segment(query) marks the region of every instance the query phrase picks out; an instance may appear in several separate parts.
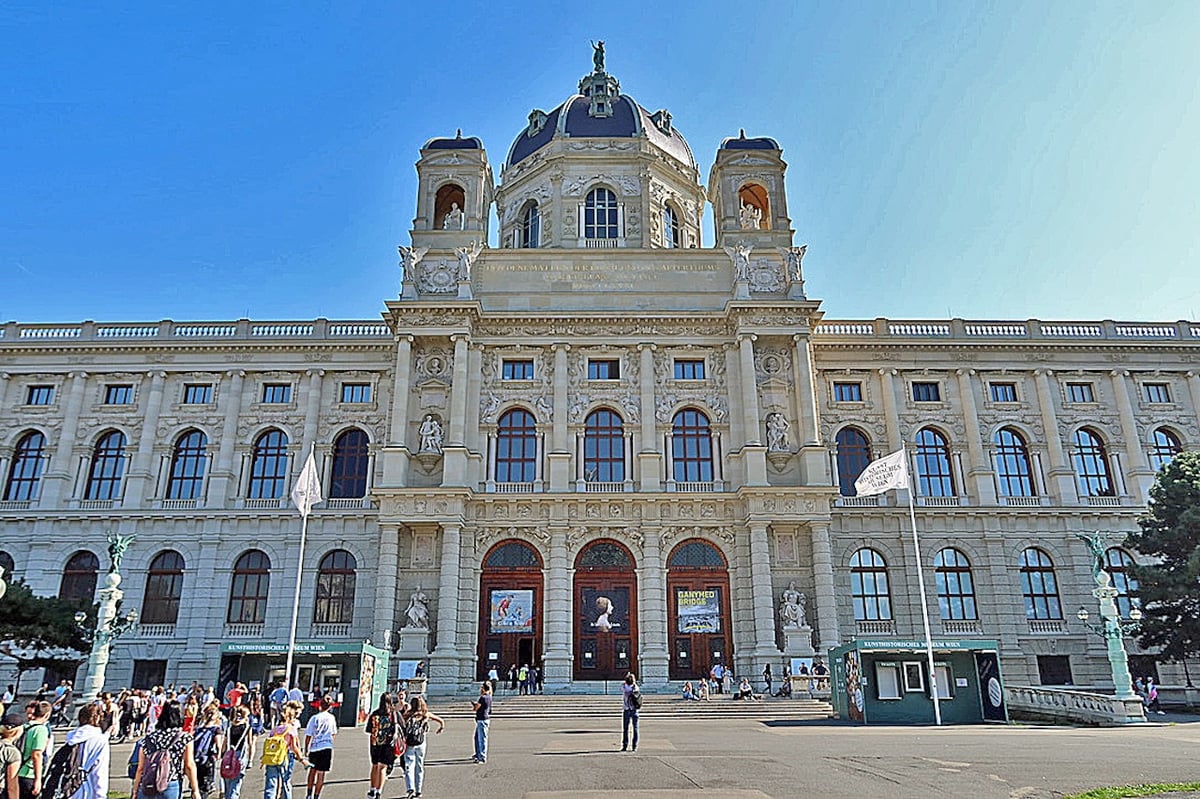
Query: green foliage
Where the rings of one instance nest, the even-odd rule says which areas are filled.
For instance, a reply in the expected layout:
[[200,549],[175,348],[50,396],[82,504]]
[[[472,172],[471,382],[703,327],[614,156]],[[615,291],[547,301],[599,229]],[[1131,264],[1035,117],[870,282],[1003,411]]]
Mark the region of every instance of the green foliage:
[[1159,647],[1164,657],[1173,660],[1200,654],[1200,452],[1184,452],[1176,456],[1159,474],[1150,492],[1149,513],[1139,519],[1140,531],[1129,535],[1128,544],[1154,559],[1154,563],[1135,567],[1132,571],[1140,586],[1138,592],[1145,615],[1137,638],[1143,647]]
[[[22,581],[11,583],[0,605],[0,653],[16,659],[20,671],[51,665],[60,665],[65,661],[80,661],[91,648],[91,633],[96,623],[96,609],[80,602],[64,600],[57,597],[38,597]],[[80,626],[75,621],[75,614],[82,611],[89,616]]]
[[1124,799],[1128,797],[1141,797],[1173,793],[1200,791],[1200,782],[1184,783],[1146,784],[1127,786],[1100,788],[1081,793],[1067,795],[1063,799]]

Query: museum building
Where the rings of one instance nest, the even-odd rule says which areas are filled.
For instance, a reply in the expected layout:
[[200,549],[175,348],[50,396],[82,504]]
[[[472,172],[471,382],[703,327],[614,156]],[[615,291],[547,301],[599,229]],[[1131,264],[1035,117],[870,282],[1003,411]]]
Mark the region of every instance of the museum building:
[[[1081,605],[1095,611],[1090,549],[1075,534],[1100,530],[1122,614],[1133,608],[1124,535],[1134,529],[1158,467],[1200,441],[1200,323],[825,319],[822,301],[809,297],[788,211],[782,148],[771,138],[738,135],[720,143],[705,186],[691,149],[666,110],[648,111],[623,91],[598,52],[595,67],[560,106],[531,112],[506,153],[497,182],[482,142],[470,136],[431,139],[420,151],[418,194],[398,295],[385,301],[382,321],[251,321],[0,325],[0,565],[38,591],[93,601],[110,531],[135,538],[122,560],[124,607],[140,610],[140,625],[114,643],[109,686],[217,680],[219,672],[257,681],[281,675],[298,567],[300,518],[287,496],[308,451],[315,446],[325,499],[310,516],[301,587],[299,680],[307,687],[351,687],[345,656],[368,641],[429,665],[432,693],[466,690],[492,666],[542,664],[546,690],[580,690],[635,670],[651,689],[706,674],[717,661],[751,676],[858,638],[923,637],[916,569],[924,569],[934,636],[997,640],[1008,683],[1112,686],[1103,642],[1075,620]],[[871,459],[904,448],[914,480],[922,556],[916,559],[904,495],[855,496],[853,481]],[[1134,648],[1131,670],[1172,681],[1183,673]],[[715,242],[700,241],[705,205],[711,206]]]

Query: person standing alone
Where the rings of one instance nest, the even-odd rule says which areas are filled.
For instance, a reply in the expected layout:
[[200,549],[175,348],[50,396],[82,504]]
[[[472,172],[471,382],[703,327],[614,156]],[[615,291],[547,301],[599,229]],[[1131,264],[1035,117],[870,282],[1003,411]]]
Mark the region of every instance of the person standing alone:
[[631,672],[626,675],[622,688],[623,698],[623,731],[622,752],[630,749],[630,727],[632,724],[632,752],[637,750],[639,735],[639,715],[642,703],[642,695],[636,681],[636,676]]
[[480,687],[480,694],[473,704],[475,712],[476,727],[474,739],[474,752],[473,761],[477,763],[485,763],[487,758],[488,738],[490,723],[490,714],[492,703],[492,689],[490,681],[484,681]]
[[305,729],[305,749],[312,766],[307,776],[306,798],[319,799],[327,774],[330,770],[333,753],[333,738],[338,732],[337,722],[330,710],[333,704],[333,697],[327,693],[319,701],[319,712],[312,716]]

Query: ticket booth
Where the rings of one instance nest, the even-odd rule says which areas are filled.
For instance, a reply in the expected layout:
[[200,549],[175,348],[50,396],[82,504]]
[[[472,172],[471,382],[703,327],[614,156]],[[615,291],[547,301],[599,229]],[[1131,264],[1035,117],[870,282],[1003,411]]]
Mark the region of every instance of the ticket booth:
[[[857,639],[830,650],[828,659],[831,673],[831,699],[836,713],[841,719],[866,724],[931,724],[935,721],[925,641],[915,640]],[[1008,722],[997,643],[993,640],[933,639],[936,683],[943,724]]]

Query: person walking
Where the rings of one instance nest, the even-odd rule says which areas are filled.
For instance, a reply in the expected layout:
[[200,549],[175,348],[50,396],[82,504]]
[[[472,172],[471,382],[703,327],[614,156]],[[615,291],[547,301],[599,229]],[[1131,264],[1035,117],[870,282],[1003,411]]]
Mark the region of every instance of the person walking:
[[301,749],[296,723],[302,709],[301,703],[288,700],[282,706],[280,722],[272,728],[264,742],[261,762],[265,767],[265,782],[263,799],[275,799],[277,794],[283,799],[292,799],[291,779],[294,765],[298,759],[306,768],[310,763]]
[[239,799],[244,778],[253,757],[255,741],[253,726],[250,721],[249,709],[243,706],[233,707],[231,714],[231,721],[227,735],[228,751],[233,751],[236,755],[236,764],[227,755],[223,753],[221,771],[224,782],[224,799]]
[[473,704],[476,726],[474,741],[474,751],[473,762],[482,763],[487,762],[488,738],[490,723],[490,715],[492,704],[492,687],[490,681],[484,681],[480,687],[480,694]]
[[396,749],[399,726],[396,705],[390,693],[384,692],[380,697],[378,707],[369,715],[365,730],[370,737],[369,754],[371,765],[370,786],[367,792],[367,799],[380,799],[383,787],[396,760],[397,754]]
[[78,715],[78,726],[67,735],[65,743],[76,746],[80,754],[79,763],[87,775],[82,784],[72,795],[70,799],[106,799],[108,795],[110,762],[111,755],[108,730],[102,728],[105,712],[102,706],[94,703],[81,706]]
[[770,696],[772,692],[772,687],[773,677],[770,663],[768,663],[764,666],[763,675],[763,679],[765,686],[764,696]]
[[642,696],[634,674],[630,672],[625,677],[622,688],[623,700],[623,728],[622,753],[630,749],[630,727],[632,724],[632,745],[631,750],[636,752],[639,738],[639,717],[642,700]]
[[[155,730],[147,735],[140,746],[133,783],[137,799],[179,799],[182,793],[182,781],[186,777],[193,797],[199,797],[200,793],[191,734],[183,731],[183,710],[177,701],[172,700],[161,705]],[[159,759],[154,756],[161,752],[167,753],[168,783],[164,791],[152,793],[142,785],[149,763],[157,763]]]
[[22,760],[20,747],[17,745],[24,730],[25,716],[18,712],[6,713],[0,726],[0,799],[20,799],[20,787],[17,774]]
[[330,710],[333,704],[333,695],[327,694],[319,699],[319,711],[310,718],[305,731],[305,751],[312,764],[307,777],[306,798],[318,799],[324,786],[326,776],[331,767],[333,752],[333,739],[338,731],[337,722]]
[[49,702],[35,700],[26,706],[26,721],[20,744],[21,754],[21,763],[18,773],[21,799],[36,799],[41,793],[43,780],[49,768],[49,757],[46,752],[52,745],[52,733],[48,723],[53,710]]
[[499,672],[494,664],[489,670],[487,676],[488,681],[491,683],[493,696],[494,695],[498,685],[499,679]]
[[410,701],[403,715],[403,725],[406,747],[404,758],[407,793],[406,799],[413,799],[422,795],[424,771],[424,762],[429,722],[436,721],[439,725],[437,734],[442,733],[446,727],[444,720],[430,712],[423,697],[415,696]]
[[200,788],[199,799],[207,799],[214,789],[219,767],[220,754],[224,749],[224,720],[217,703],[213,702],[202,711],[193,733],[193,749],[198,781]]
[[517,675],[519,691],[519,695],[525,695],[528,693],[529,675],[529,668],[528,664],[523,664],[520,668]]

